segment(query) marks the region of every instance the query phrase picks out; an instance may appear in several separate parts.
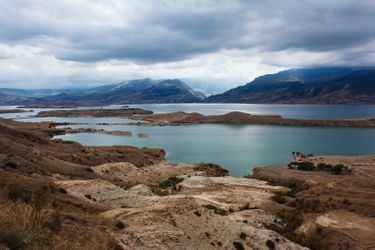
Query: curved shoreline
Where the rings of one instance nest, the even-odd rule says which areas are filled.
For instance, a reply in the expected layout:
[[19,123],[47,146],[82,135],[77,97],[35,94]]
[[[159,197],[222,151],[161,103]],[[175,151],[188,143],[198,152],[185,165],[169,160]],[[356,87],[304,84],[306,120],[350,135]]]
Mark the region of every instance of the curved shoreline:
[[241,112],[232,112],[222,115],[207,115],[207,116],[197,113],[173,112],[173,113],[142,115],[135,117],[130,117],[130,119],[138,120],[142,120],[146,122],[145,125],[169,125],[192,124],[208,124],[212,123],[223,124],[246,124],[269,125],[292,126],[308,126],[331,127],[367,127],[371,128],[375,127],[375,119],[356,119],[334,120],[310,119],[299,119],[283,118],[282,116],[274,115],[253,115]]
[[[252,115],[247,113],[236,111],[221,115],[205,115],[195,112],[191,113],[181,112],[173,112],[169,113],[155,114],[151,111],[137,108],[129,108],[125,109],[106,109],[84,110],[56,110],[39,112],[35,117],[122,117],[137,121],[143,121],[143,123],[139,122],[135,124],[129,123],[125,125],[144,125],[159,126],[172,125],[195,124],[245,124],[266,125],[289,126],[304,126],[327,127],[352,127],[375,128],[375,118],[353,119],[334,119],[330,120],[320,119],[301,119],[285,118],[279,115]],[[108,123],[108,125],[113,125],[112,123]]]

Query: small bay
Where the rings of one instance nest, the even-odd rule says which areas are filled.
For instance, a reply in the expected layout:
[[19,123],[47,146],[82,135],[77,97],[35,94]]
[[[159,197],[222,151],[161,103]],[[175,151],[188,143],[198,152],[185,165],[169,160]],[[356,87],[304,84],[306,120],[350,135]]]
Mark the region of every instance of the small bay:
[[[256,166],[285,165],[291,158],[291,152],[296,151],[326,155],[356,155],[375,154],[375,129],[367,128],[339,128],[272,126],[254,125],[238,125],[200,124],[196,125],[166,126],[161,127],[147,126],[120,126],[78,125],[69,127],[94,127],[98,129],[132,131],[133,137],[114,135],[86,133],[61,135],[56,137],[66,140],[71,140],[94,146],[105,145],[131,145],[141,147],[156,147],[165,149],[167,153],[167,160],[174,162],[186,162],[190,163],[211,162],[219,164],[229,170],[232,175],[240,176],[249,174],[252,168]],[[140,138],[136,135],[141,132],[149,134],[149,138]]]
[[[61,135],[54,137],[66,140],[72,140],[88,145],[96,146],[103,145],[129,145],[141,147],[153,147],[166,149],[168,161],[175,162],[186,162],[191,163],[210,162],[219,164],[229,170],[232,175],[240,176],[249,174],[254,166],[277,166],[286,165],[291,159],[291,152],[296,151],[325,155],[358,155],[375,154],[375,128],[302,127],[255,125],[199,124],[195,125],[167,126],[140,126],[118,125],[103,125],[107,123],[121,123],[134,122],[125,118],[101,117],[33,117],[40,111],[50,109],[34,109],[34,112],[9,114],[3,114],[3,118],[12,118],[20,121],[37,122],[46,121],[84,123],[89,124],[68,125],[73,128],[93,128],[97,129],[131,131],[134,135],[130,137],[118,135],[85,133]],[[146,104],[130,106],[151,110],[157,113],[175,112],[179,111],[190,112],[198,112],[206,115],[215,114],[223,114],[233,111],[240,111],[260,115],[278,114],[288,118],[311,119],[342,119],[375,118],[375,105],[294,105],[252,104]],[[121,105],[113,105],[94,108],[121,108]],[[146,133],[150,136],[146,138],[138,137],[137,133]],[[94,107],[78,107],[78,109],[89,109]],[[3,109],[16,108],[8,106]]]

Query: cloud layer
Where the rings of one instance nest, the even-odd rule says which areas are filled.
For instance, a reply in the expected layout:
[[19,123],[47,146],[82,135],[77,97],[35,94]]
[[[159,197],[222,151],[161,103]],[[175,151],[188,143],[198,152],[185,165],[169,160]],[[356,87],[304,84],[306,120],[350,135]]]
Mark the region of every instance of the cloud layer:
[[18,86],[27,87],[39,87],[78,86],[118,81],[124,79],[143,77],[166,78],[170,77],[230,86],[251,80],[258,75],[289,67],[316,65],[375,65],[375,29],[373,20],[375,15],[375,1],[335,0],[282,0],[255,0],[249,1],[199,0],[132,0],[124,1],[120,0],[94,1],[87,0],[63,1],[54,0],[22,1],[0,0],[0,75],[0,87]]

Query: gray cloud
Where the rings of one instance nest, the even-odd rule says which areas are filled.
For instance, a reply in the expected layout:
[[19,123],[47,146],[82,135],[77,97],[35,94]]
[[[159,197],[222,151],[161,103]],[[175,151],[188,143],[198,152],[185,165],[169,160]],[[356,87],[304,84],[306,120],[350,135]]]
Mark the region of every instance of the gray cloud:
[[140,0],[137,5],[130,1],[64,1],[65,5],[54,1],[3,1],[0,5],[2,10],[0,36],[2,42],[28,44],[44,48],[60,59],[86,62],[113,59],[128,59],[140,62],[157,62],[181,60],[203,53],[209,53],[226,49],[246,49],[257,48],[263,51],[278,51],[293,48],[297,48],[312,51],[329,51],[358,46],[363,46],[375,39],[375,29],[373,23],[375,12],[375,4],[371,1],[339,0],[321,1],[323,0],[281,1],[272,0],[258,1],[162,1]]
[[190,0],[108,0],[104,1],[78,0],[52,0],[20,1],[0,0],[0,73],[3,77],[0,82],[33,82],[35,86],[57,82],[61,85],[68,84],[73,81],[85,83],[107,81],[114,81],[136,77],[169,77],[191,79],[213,82],[247,82],[257,75],[288,67],[329,64],[342,65],[375,65],[375,29],[373,20],[375,15],[375,1],[339,0]]

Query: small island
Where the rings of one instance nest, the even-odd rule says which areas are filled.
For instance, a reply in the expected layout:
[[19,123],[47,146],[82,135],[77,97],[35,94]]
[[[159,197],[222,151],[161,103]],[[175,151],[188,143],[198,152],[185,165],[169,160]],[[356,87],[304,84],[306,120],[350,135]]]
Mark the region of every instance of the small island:
[[131,119],[146,121],[145,125],[168,125],[191,124],[207,124],[211,123],[224,124],[250,124],[269,125],[292,126],[308,126],[331,127],[375,127],[375,119],[357,119],[335,120],[311,119],[298,119],[284,118],[278,115],[253,115],[246,113],[236,111],[221,115],[204,115],[194,112],[195,113],[176,112],[160,114],[144,115],[133,117]]
[[0,109],[0,114],[13,113],[22,113],[29,112],[33,112],[33,110],[16,109]]
[[62,110],[58,110],[42,111],[37,114],[37,117],[129,117],[135,115],[146,115],[153,114],[153,112],[151,111],[146,110],[138,108],[122,108],[120,109],[87,109]]

